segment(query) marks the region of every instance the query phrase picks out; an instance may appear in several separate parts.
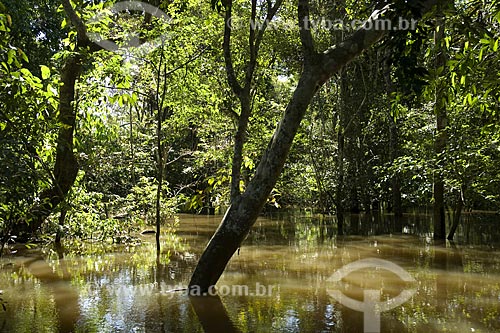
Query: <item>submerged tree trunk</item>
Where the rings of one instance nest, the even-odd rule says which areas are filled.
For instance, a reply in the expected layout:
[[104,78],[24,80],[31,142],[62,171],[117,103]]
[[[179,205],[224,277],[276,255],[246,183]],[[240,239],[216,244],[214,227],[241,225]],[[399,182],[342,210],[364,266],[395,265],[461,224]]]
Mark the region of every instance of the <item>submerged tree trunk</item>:
[[[399,143],[398,122],[392,111],[393,97],[394,90],[390,66],[386,62],[384,67],[388,99],[388,110],[389,132],[389,149],[390,161],[393,166],[399,155]],[[394,213],[395,231],[402,232],[402,218],[403,214],[399,172],[395,172],[391,179],[392,191],[392,209]]]
[[[433,213],[434,235],[435,240],[444,240],[446,236],[444,193],[444,182],[442,172],[444,166],[443,155],[446,149],[447,137],[446,131],[447,123],[447,119],[445,95],[444,91],[445,87],[443,83],[439,82],[440,76],[438,76],[436,85],[435,100],[435,106],[434,110],[436,118],[436,124],[435,151],[437,163],[434,173],[434,200]],[[435,42],[438,54],[436,56],[436,71],[441,67],[444,73],[444,66],[446,66],[446,56],[443,44],[444,32],[444,24],[442,19],[438,19],[437,30],[435,33]]]
[[301,120],[316,90],[319,79],[319,74],[312,69],[304,73],[280,123],[261,161],[258,166],[254,177],[248,185],[246,191],[233,202],[226,213],[220,225],[203,253],[193,274],[190,283],[190,288],[198,288],[202,291],[206,291],[210,286],[215,285],[231,257],[241,244],[259,215],[269,195],[280,175]]
[[[370,22],[358,30],[349,38],[323,53],[317,53],[314,48],[314,43],[310,29],[306,27],[308,23],[309,9],[307,0],[298,0],[298,15],[299,27],[304,59],[304,66],[297,86],[281,120],[257,168],[254,176],[242,194],[232,202],[221,223],[200,258],[189,283],[189,289],[194,292],[205,292],[215,285],[235,251],[239,248],[261,211],[268,197],[279,177],[298,129],[308,107],[315,93],[322,85],[345,65],[382,38],[386,32],[369,28],[368,24],[373,28],[381,12],[376,13],[369,18]],[[429,10],[434,1],[421,1],[417,4]]]
[[77,52],[72,53],[67,57],[61,71],[61,85],[59,91],[59,98],[58,117],[59,129],[57,141],[55,165],[52,174],[52,186],[40,194],[40,203],[34,207],[28,215],[27,219],[19,222],[13,229],[13,233],[22,236],[18,239],[23,240],[35,233],[42,225],[45,220],[65,198],[73,185],[77,175],[79,167],[76,157],[73,151],[73,139],[76,122],[76,111],[73,103],[75,100],[75,88],[76,82],[82,70],[83,56],[78,52],[83,48],[89,48],[90,53],[102,49],[88,39],[86,27],[74,10],[69,0],[61,0],[65,13],[71,23],[77,30]]
[[45,220],[64,199],[71,188],[76,178],[79,168],[73,149],[73,138],[76,121],[76,111],[73,105],[75,98],[75,85],[82,68],[82,58],[78,55],[70,55],[66,61],[61,71],[61,78],[62,84],[60,88],[60,97],[58,113],[59,130],[57,139],[56,158],[53,173],[52,187],[42,192],[40,196],[40,203],[34,207],[28,216],[28,221],[22,221],[14,227],[14,233],[22,236],[23,238],[33,234],[40,228]]
[[338,171],[337,184],[335,196],[335,201],[337,221],[337,235],[343,235],[344,231],[344,213],[345,211],[343,201],[344,177],[344,148],[345,140],[343,132],[343,128],[341,127],[338,134],[338,150],[337,163]]
[[459,191],[458,192],[457,199],[453,212],[453,222],[448,235],[447,238],[448,240],[452,241],[454,237],[454,235],[458,227],[461,217],[462,211],[464,206],[464,202],[463,197],[464,192],[463,188]]

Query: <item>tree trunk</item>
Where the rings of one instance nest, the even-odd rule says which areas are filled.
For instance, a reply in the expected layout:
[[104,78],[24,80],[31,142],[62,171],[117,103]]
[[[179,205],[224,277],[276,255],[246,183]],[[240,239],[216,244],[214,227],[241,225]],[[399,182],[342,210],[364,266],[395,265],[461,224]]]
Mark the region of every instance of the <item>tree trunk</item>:
[[59,222],[59,227],[56,234],[55,240],[55,244],[60,246],[61,244],[62,233],[66,218],[68,209],[66,208],[68,207],[64,207],[61,211],[60,213]]
[[14,233],[19,235],[22,240],[33,234],[40,228],[44,221],[52,212],[64,199],[71,188],[76,178],[79,168],[73,149],[73,138],[76,120],[76,111],[72,105],[75,99],[75,85],[82,67],[82,58],[78,55],[72,55],[68,57],[61,71],[61,78],[62,84],[60,88],[60,99],[58,113],[59,130],[58,135],[56,153],[56,157],[53,174],[53,183],[51,187],[40,194],[40,204],[34,207],[28,216],[29,221],[22,221],[14,227]]
[[[251,99],[252,83],[257,65],[257,59],[261,43],[268,24],[274,17],[284,0],[277,0],[274,4],[268,3],[268,7],[266,17],[262,25],[258,28],[254,24],[250,24],[248,45],[249,59],[245,67],[245,73],[243,85],[239,83],[236,75],[234,69],[231,52],[231,34],[232,30],[229,24],[225,24],[223,44],[223,51],[227,77],[229,85],[240,101],[241,111],[240,115],[236,117],[238,121],[234,144],[234,151],[232,164],[231,185],[231,203],[235,202],[240,195],[241,168],[243,161],[243,148],[246,141],[248,124],[252,111]],[[224,4],[226,11],[225,18],[225,22],[232,22],[232,0],[227,0]],[[251,22],[256,23],[258,2],[257,0],[251,0]]]
[[338,136],[338,145],[337,166],[338,170],[337,185],[335,197],[336,212],[337,220],[337,235],[343,235],[344,231],[344,210],[345,212],[343,201],[344,177],[344,148],[345,140],[343,132],[342,122],[341,120]]
[[210,241],[200,259],[189,284],[190,289],[199,288],[200,291],[205,292],[218,281],[231,257],[240,246],[259,215],[269,195],[280,175],[297,130],[310,102],[318,87],[319,77],[318,73],[310,69],[304,71],[290,103],[285,110],[285,114],[270,142],[268,147],[258,166],[254,177],[247,187],[246,191],[233,202],[226,213],[219,227]]
[[[391,66],[385,61],[384,68],[384,77],[386,85],[388,98],[388,110],[389,132],[389,157],[392,165],[399,156],[398,124],[397,120],[392,112],[393,98],[394,88],[391,73]],[[399,174],[397,171],[393,176],[391,181],[392,185],[392,208],[394,213],[396,228],[400,232],[401,218],[403,214],[402,205],[402,201]]]
[[233,202],[240,194],[241,169],[243,161],[243,148],[247,137],[246,133],[248,128],[248,124],[251,113],[250,91],[246,89],[239,95],[241,109],[241,113],[238,119],[238,124],[234,142],[233,158],[232,163],[231,186],[231,202]]
[[344,168],[345,148],[345,136],[346,114],[348,96],[347,77],[344,69],[342,70],[340,76],[340,103],[342,104],[338,112],[339,122],[338,120],[339,127],[337,137],[337,168],[338,172],[337,179],[337,184],[335,192],[335,202],[337,221],[337,235],[344,235],[345,208],[344,203],[344,194],[345,172]]
[[[439,82],[440,76],[437,79],[435,97],[435,108],[434,110],[436,118],[436,135],[435,139],[436,169],[434,173],[434,202],[433,213],[434,235],[434,239],[443,241],[446,237],[445,215],[444,194],[444,182],[442,172],[444,167],[443,156],[445,152],[447,139],[446,129],[447,125],[446,100],[445,90],[446,88],[445,83]],[[438,53],[436,56],[436,70],[442,67],[444,73],[444,66],[446,66],[446,56],[444,48],[442,44],[444,35],[444,23],[442,19],[438,19],[437,26],[438,29],[435,33],[435,42]]]
[[130,164],[131,172],[131,184],[136,184],[135,167],[135,158],[134,143],[133,122],[133,111],[132,113],[133,108],[134,107],[130,106],[129,111],[129,120],[130,124],[129,129],[130,151],[131,157],[131,166]]
[[[314,48],[314,43],[310,29],[307,26],[309,14],[308,0],[298,0],[298,10],[299,32],[302,45],[304,60],[303,70],[297,86],[281,120],[256,170],[254,177],[248,184],[245,191],[231,204],[222,221],[200,258],[189,283],[189,290],[197,292],[207,292],[209,288],[215,285],[232,256],[241,244],[259,215],[281,173],[299,126],[312,99],[318,89],[345,65],[378,41],[385,35],[386,31],[372,29],[379,23],[373,22],[379,19],[382,13],[378,11],[371,16],[368,23],[354,33],[351,37],[322,53],[317,53]],[[436,0],[418,1],[421,11],[429,10],[435,4]]]
[[95,44],[88,39],[86,27],[74,10],[69,0],[62,0],[61,2],[67,17],[71,23],[77,30],[77,51],[68,56],[61,70],[61,85],[59,91],[59,99],[58,116],[59,128],[56,151],[56,157],[53,174],[52,186],[40,194],[40,203],[34,207],[28,215],[27,220],[20,221],[14,228],[13,233],[19,236],[18,240],[26,240],[29,236],[34,234],[42,225],[45,220],[64,199],[73,185],[77,175],[79,167],[77,160],[73,151],[73,139],[76,122],[76,111],[73,103],[75,100],[75,85],[82,69],[83,56],[78,51],[84,48],[89,48],[90,52],[98,51],[102,48]]
[[[395,218],[396,224],[399,224],[401,217],[403,216],[402,201],[400,184],[399,173],[393,175],[391,182],[392,184],[392,198],[393,210]],[[397,120],[390,117],[390,157],[392,164],[397,159],[399,155],[398,138],[398,133]]]
[[444,197],[444,183],[440,177],[436,177],[434,184],[434,202],[433,213],[434,235],[434,240],[444,240],[446,236],[445,218]]
[[460,221],[463,208],[464,204],[463,195],[464,192],[462,188],[462,190],[458,191],[457,201],[454,208],[453,217],[453,223],[451,227],[450,231],[447,237],[448,240],[452,241],[455,233]]
[[161,199],[163,179],[163,159],[162,136],[162,116],[161,107],[157,106],[157,144],[157,188],[155,208],[156,208],[156,214],[155,218],[156,222],[156,233],[155,237],[156,243],[157,257],[159,257],[161,249],[160,243],[161,223]]

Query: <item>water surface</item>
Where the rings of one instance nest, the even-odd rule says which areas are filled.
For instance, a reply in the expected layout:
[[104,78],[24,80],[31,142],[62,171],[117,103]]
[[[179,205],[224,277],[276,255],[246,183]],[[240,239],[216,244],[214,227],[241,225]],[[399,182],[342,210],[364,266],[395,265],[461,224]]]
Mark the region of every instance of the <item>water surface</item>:
[[[146,243],[155,237],[144,236],[145,245],[122,247],[110,253],[95,244],[91,250],[100,254],[83,255],[71,251],[60,260],[54,252],[27,251],[0,259],[0,288],[7,311],[0,310],[0,332],[310,332],[363,332],[363,314],[345,307],[331,297],[329,291],[338,290],[353,299],[362,301],[366,290],[378,290],[383,301],[398,296],[404,289],[416,289],[413,297],[400,306],[381,314],[381,332],[500,332],[500,257],[498,217],[494,215],[466,215],[455,244],[434,245],[429,236],[429,217],[424,214],[407,215],[403,224],[403,233],[390,234],[390,218],[371,215],[353,215],[347,222],[346,231],[362,235],[336,237],[333,220],[301,215],[259,219],[238,254],[234,256],[219,283],[220,297],[189,298],[183,291],[170,291],[187,285],[190,275],[203,248],[220,221],[220,217],[182,215],[178,232],[181,240],[173,244],[157,261],[153,246]],[[366,258],[384,259],[396,264],[408,272],[415,282],[404,282],[395,274],[383,269],[365,269],[350,273],[339,284],[328,280],[332,274],[347,264]],[[240,295],[246,290],[231,290],[232,286],[246,286],[247,295]]]

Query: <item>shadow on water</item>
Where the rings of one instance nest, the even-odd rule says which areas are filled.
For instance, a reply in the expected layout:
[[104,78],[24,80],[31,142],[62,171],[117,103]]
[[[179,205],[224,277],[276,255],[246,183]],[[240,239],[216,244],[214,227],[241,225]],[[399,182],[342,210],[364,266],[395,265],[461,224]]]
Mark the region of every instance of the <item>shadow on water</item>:
[[[456,243],[434,244],[431,235],[431,216],[427,213],[406,214],[399,222],[392,215],[372,214],[345,215],[344,228],[346,235],[337,237],[335,217],[309,214],[297,214],[259,219],[238,253],[231,260],[219,284],[220,296],[190,297],[180,290],[187,285],[192,271],[203,248],[216,228],[220,217],[181,216],[178,234],[185,240],[156,260],[152,238],[144,237],[145,244],[134,248],[123,248],[119,251],[94,255],[55,255],[44,260],[37,254],[0,259],[0,290],[5,290],[2,296],[7,302],[7,313],[0,312],[0,332],[39,332],[42,326],[49,332],[325,332],[363,332],[363,314],[341,304],[329,295],[328,290],[335,288],[353,299],[364,301],[364,290],[379,290],[383,301],[395,297],[408,287],[417,291],[404,305],[381,314],[381,332],[500,332],[500,257],[498,216],[484,214],[465,214],[457,234]],[[347,264],[366,258],[384,259],[400,266],[417,281],[413,284],[402,281],[397,275],[382,269],[365,269],[351,273],[335,284],[328,279]],[[248,286],[247,293],[223,293],[225,286]]]

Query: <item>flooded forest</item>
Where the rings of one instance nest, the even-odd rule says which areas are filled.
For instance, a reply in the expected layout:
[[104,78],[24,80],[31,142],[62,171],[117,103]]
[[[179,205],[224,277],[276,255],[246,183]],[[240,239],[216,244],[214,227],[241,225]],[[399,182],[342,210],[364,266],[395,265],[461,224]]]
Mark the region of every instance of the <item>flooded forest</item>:
[[132,1],[100,0],[0,0],[0,333],[130,332],[235,333],[274,332],[485,332],[500,332],[500,1],[459,0],[358,0],[154,0]]

